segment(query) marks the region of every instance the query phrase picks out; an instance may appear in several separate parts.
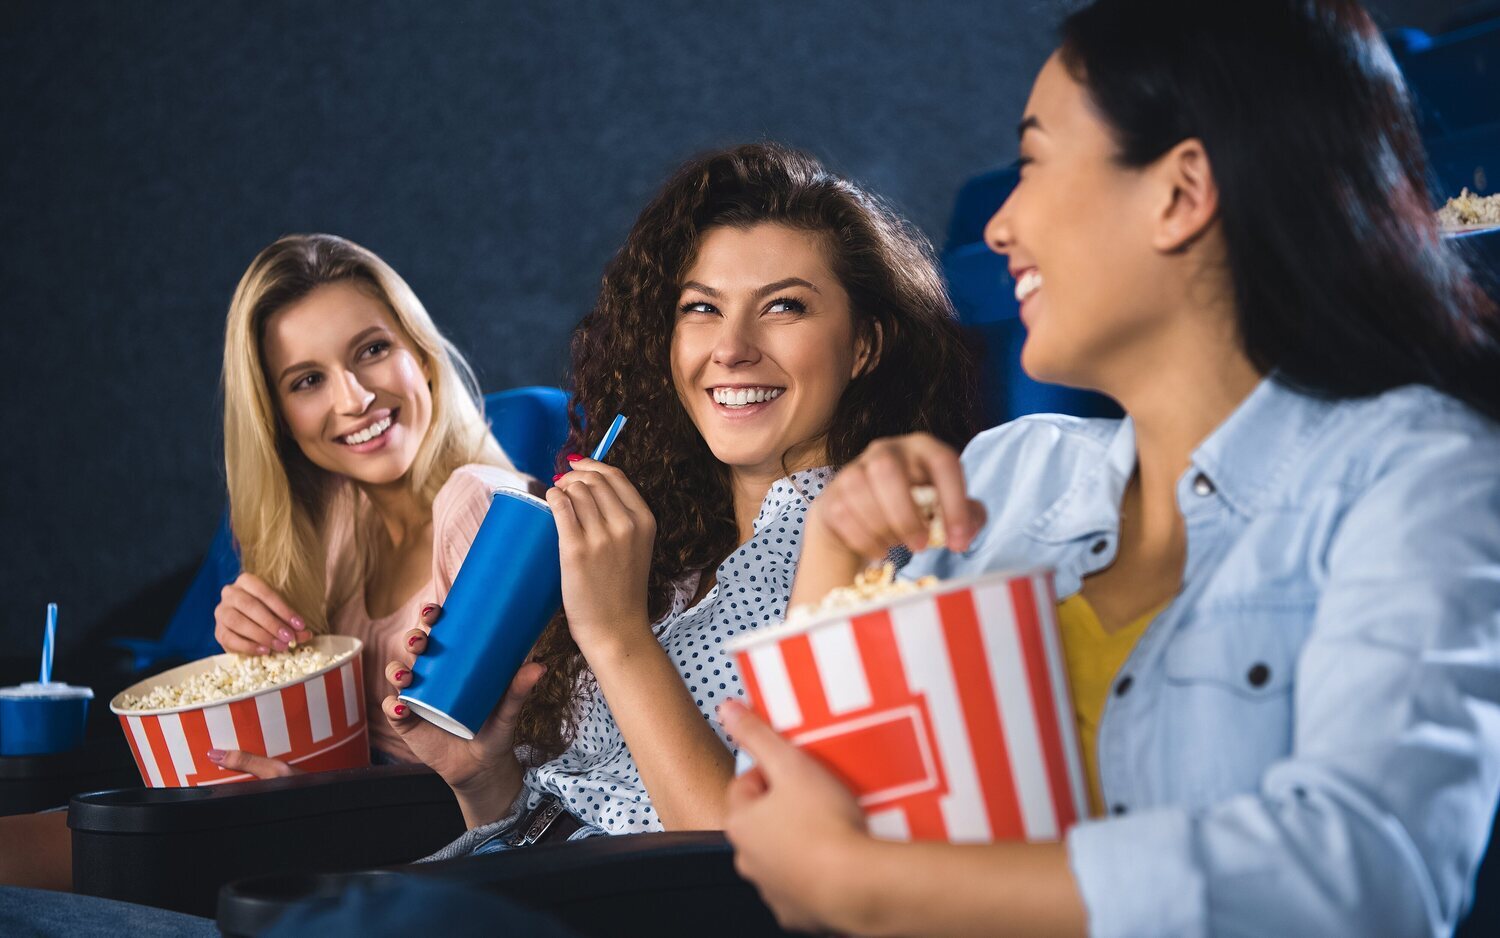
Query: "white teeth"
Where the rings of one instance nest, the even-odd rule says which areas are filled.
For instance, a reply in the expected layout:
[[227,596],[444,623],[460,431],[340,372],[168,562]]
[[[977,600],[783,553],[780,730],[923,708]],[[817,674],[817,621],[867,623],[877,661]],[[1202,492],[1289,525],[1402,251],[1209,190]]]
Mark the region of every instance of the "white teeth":
[[390,428],[392,421],[391,417],[386,417],[361,431],[344,436],[344,442],[349,445],[358,445],[380,436]]
[[713,400],[721,405],[733,408],[743,407],[752,404],[773,400],[783,394],[783,388],[758,388],[740,389],[714,388],[712,392]]
[[1043,284],[1043,277],[1037,269],[1033,268],[1024,272],[1017,280],[1015,288],[1015,297],[1018,303],[1023,302],[1040,289]]

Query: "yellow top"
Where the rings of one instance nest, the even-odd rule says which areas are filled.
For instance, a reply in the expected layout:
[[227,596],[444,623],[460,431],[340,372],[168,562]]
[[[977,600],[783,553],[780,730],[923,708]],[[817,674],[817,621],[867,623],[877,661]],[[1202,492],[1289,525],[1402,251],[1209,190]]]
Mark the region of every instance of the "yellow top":
[[1107,698],[1113,687],[1116,676],[1149,624],[1166,604],[1151,611],[1111,634],[1106,632],[1093,608],[1080,592],[1064,600],[1058,605],[1058,620],[1074,706],[1077,730],[1088,787],[1091,816],[1100,816],[1105,812],[1098,768],[1097,742],[1098,730]]

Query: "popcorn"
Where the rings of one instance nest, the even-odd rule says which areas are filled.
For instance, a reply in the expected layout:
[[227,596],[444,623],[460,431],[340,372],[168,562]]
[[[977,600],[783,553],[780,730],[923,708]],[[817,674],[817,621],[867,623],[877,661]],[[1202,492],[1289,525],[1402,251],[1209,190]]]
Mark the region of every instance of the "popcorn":
[[1464,188],[1459,196],[1450,199],[1437,213],[1440,226],[1449,229],[1455,229],[1467,226],[1496,224],[1500,224],[1500,193],[1482,197]]
[[879,567],[871,567],[858,573],[852,586],[832,589],[816,606],[804,605],[790,609],[785,621],[789,624],[801,623],[830,612],[859,606],[873,601],[921,592],[937,586],[940,582],[937,577],[929,575],[913,581],[895,579],[896,567],[887,561]]
[[200,705],[295,682],[335,662],[337,658],[310,645],[303,645],[287,652],[258,656],[224,654],[211,670],[197,674],[175,685],[158,686],[141,696],[125,694],[119,701],[119,708],[129,710],[152,710]]
[[928,548],[942,548],[947,546],[944,524],[938,510],[938,496],[935,488],[931,486],[914,486],[911,490],[911,496],[919,511],[929,525]]

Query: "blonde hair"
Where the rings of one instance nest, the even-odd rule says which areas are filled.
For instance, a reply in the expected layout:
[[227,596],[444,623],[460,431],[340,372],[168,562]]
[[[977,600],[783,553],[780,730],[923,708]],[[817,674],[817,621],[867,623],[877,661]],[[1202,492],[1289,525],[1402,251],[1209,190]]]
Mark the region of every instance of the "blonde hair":
[[[348,480],[318,468],[303,454],[284,426],[264,361],[262,343],[267,322],[273,314],[329,283],[349,283],[383,301],[427,368],[431,381],[432,421],[405,480],[422,505],[428,508],[455,468],[475,462],[514,468],[489,432],[475,376],[459,351],[441,334],[407,283],[386,263],[365,248],[331,234],[285,235],[259,253],[238,283],[227,317],[223,373],[225,466],[233,533],[239,544],[243,568],[273,587],[317,634],[328,631],[328,613],[349,596],[347,591],[371,569],[374,539],[368,535],[376,521],[366,499]],[[348,523],[354,547],[329,563],[330,535]]]

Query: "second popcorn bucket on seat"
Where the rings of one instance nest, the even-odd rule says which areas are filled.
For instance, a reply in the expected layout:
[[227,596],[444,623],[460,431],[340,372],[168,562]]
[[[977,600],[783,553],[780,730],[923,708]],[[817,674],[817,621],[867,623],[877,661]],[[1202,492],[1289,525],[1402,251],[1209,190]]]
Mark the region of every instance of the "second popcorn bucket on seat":
[[836,774],[856,796],[872,833],[887,839],[982,843],[1000,840],[1055,841],[1087,812],[1087,799],[1057,623],[1051,571],[991,573],[826,613],[742,637],[730,646],[755,712]]

